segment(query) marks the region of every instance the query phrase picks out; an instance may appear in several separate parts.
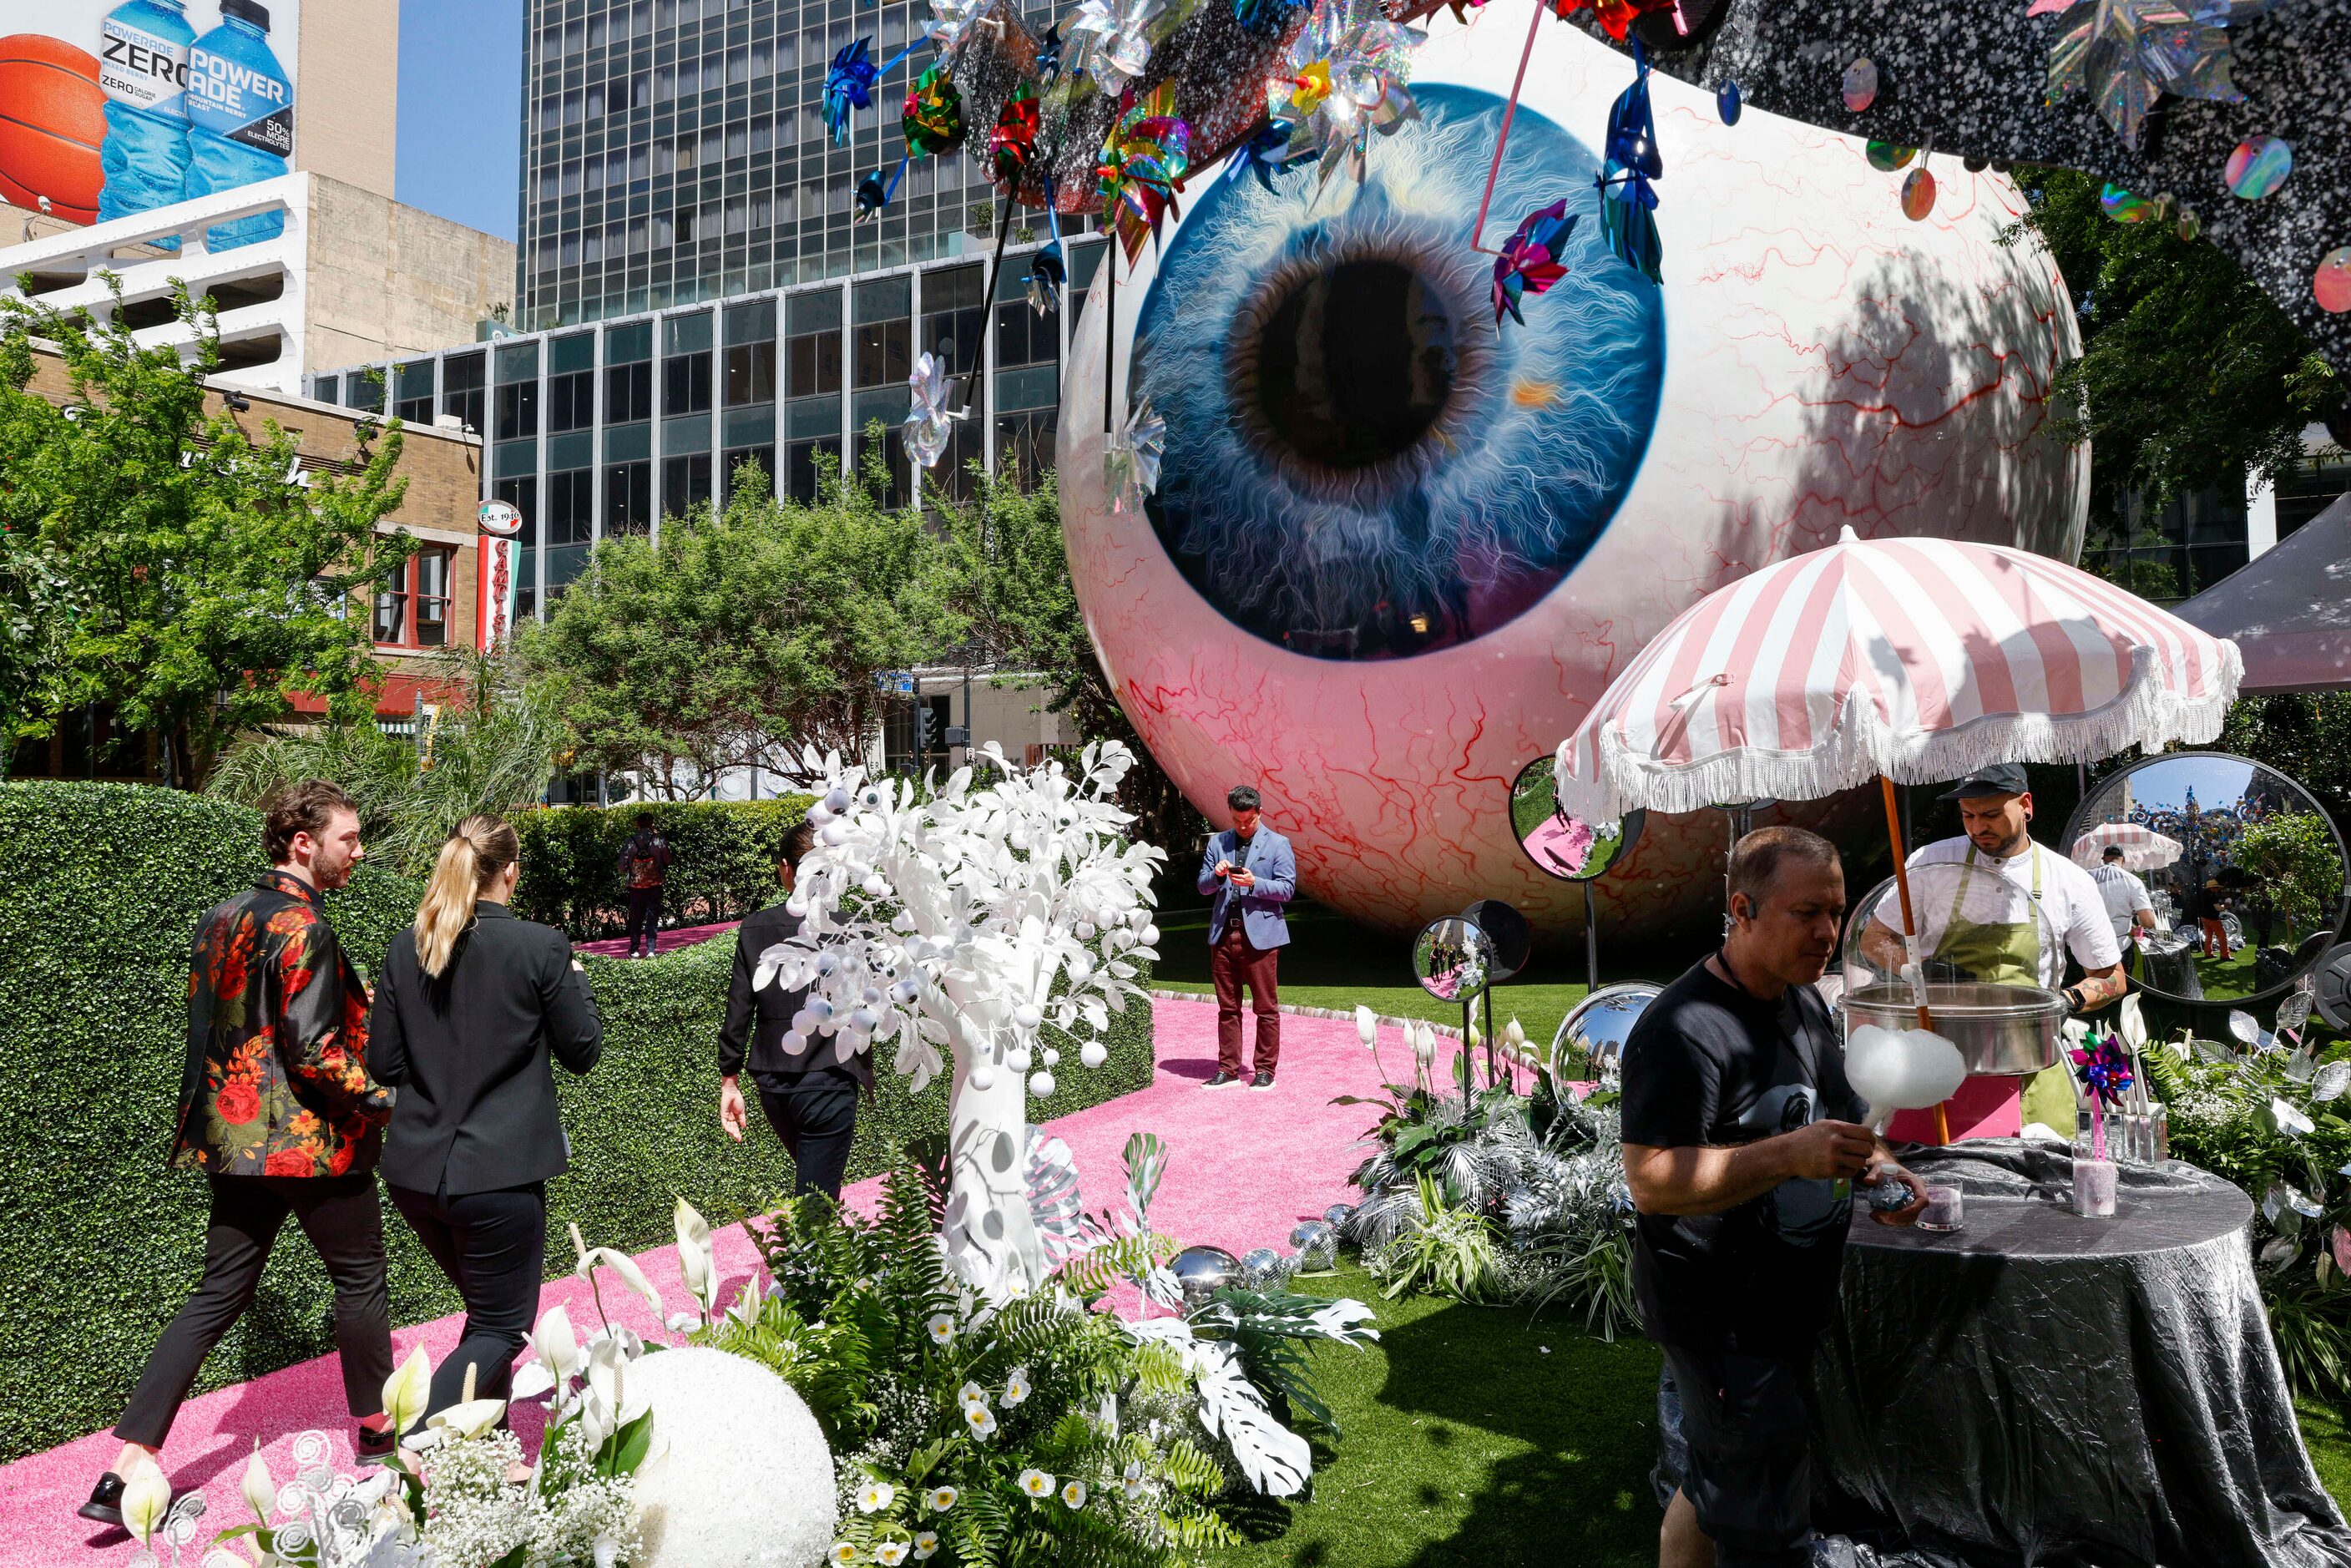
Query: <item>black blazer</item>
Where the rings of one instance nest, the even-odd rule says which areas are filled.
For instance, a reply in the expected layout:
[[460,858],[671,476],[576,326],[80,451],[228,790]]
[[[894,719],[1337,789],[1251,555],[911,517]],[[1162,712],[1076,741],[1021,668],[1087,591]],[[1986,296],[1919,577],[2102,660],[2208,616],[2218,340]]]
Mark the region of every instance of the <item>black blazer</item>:
[[560,932],[515,917],[503,904],[484,901],[438,980],[423,975],[412,930],[393,939],[387,953],[371,1014],[369,1066],[375,1078],[400,1090],[379,1166],[387,1183],[429,1194],[459,1195],[526,1186],[561,1174],[569,1164],[549,1054],[576,1074],[589,1071],[601,1054],[601,1025],[582,973],[572,967],[572,949]]
[[786,1053],[780,1042],[793,1017],[806,1002],[806,989],[784,990],[774,986],[755,992],[753,983],[761,953],[798,935],[802,922],[779,902],[747,916],[738,928],[737,947],[719,1044],[721,1077],[737,1077],[747,1066],[756,1082],[829,1076],[850,1078],[871,1092],[874,1080],[870,1051],[857,1053],[846,1063],[838,1063],[831,1040],[819,1037],[797,1058]]

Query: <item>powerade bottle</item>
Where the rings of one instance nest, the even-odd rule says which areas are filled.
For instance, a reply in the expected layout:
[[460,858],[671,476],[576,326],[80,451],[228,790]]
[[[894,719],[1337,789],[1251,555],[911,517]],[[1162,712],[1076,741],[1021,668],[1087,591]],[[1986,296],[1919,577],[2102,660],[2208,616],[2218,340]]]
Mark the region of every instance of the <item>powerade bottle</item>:
[[[186,95],[191,159],[186,192],[188,198],[230,191],[285,173],[293,147],[293,99],[288,77],[267,44],[269,12],[255,0],[222,0],[222,25],[194,40],[190,51]],[[206,245],[214,252],[276,238],[283,232],[283,213],[267,213],[214,225],[207,231]]]
[[[184,0],[131,0],[102,20],[99,72],[107,129],[100,150],[104,180],[97,209],[102,222],[174,204],[184,196],[190,158],[184,91],[193,30],[184,17]],[[176,249],[176,238],[162,245]]]

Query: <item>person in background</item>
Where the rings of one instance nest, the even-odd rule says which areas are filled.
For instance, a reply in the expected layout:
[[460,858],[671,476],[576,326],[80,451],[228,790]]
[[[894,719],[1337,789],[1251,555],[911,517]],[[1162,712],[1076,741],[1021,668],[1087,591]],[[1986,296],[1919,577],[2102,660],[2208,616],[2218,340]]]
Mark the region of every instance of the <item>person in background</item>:
[[[858,1093],[873,1093],[873,1071],[869,1051],[854,1052],[846,1062],[839,1060],[830,1040],[811,1040],[798,1056],[788,1052],[782,1040],[806,1000],[806,989],[753,988],[760,955],[799,935],[801,922],[781,900],[748,916],[740,926],[719,1042],[720,1123],[726,1134],[739,1143],[747,1126],[747,1104],[738,1081],[747,1064],[766,1117],[795,1163],[795,1195],[820,1190],[837,1200],[854,1135]],[[804,821],[786,831],[778,876],[787,899],[796,884],[796,866],[814,844],[814,828]]]
[[1865,1124],[1870,1111],[1846,1081],[1841,1030],[1814,986],[1835,951],[1846,901],[1840,860],[1827,841],[1798,828],[1770,826],[1740,839],[1729,863],[1730,929],[1719,950],[1670,984],[1644,1011],[1626,1040],[1622,1061],[1622,1136],[1625,1175],[1637,1212],[1632,1278],[1646,1329],[1660,1346],[1687,1455],[1660,1532],[1660,1568],[1802,1568],[1810,1563],[1810,1361],[1818,1334],[1834,1319],[1855,1176],[1897,1176],[1910,1191],[1909,1204],[1876,1219],[1907,1226],[1925,1207],[1926,1190]]
[[2091,872],[2092,879],[2097,883],[2117,943],[2130,939],[2134,928],[2152,933],[2158,925],[2149,894],[2144,883],[2125,866],[2125,852],[2120,846],[2109,845],[2104,850],[2101,864]]
[[434,1370],[427,1416],[461,1400],[470,1367],[475,1398],[506,1398],[511,1364],[536,1316],[543,1271],[547,1216],[544,1183],[569,1166],[550,1058],[576,1074],[590,1071],[601,1055],[601,1024],[580,966],[561,932],[513,916],[508,906],[522,871],[516,830],[497,817],[477,813],[463,821],[442,847],[413,926],[391,943],[371,1019],[373,1061],[383,1081],[400,1088],[380,1167],[394,1205],[465,1300],[466,1316],[459,1343]]
[[[623,881],[627,904],[628,956],[632,958],[654,956],[666,873],[674,858],[669,844],[656,830],[654,819],[650,812],[639,812],[635,819],[635,832],[624,843],[617,858],[618,871]],[[642,954],[638,947],[642,933]]]
[[381,1389],[392,1370],[385,1255],[373,1170],[393,1094],[369,1069],[366,987],[319,911],[322,894],[343,887],[365,856],[357,813],[349,797],[332,783],[311,779],[279,789],[265,804],[262,841],[271,866],[252,886],[212,909],[198,925],[191,967],[185,1060],[169,1164],[204,1172],[211,1193],[204,1270],[198,1288],[163,1332],[113,1433],[125,1446],[78,1511],[81,1517],[119,1526],[124,1481],[134,1467],[157,1456],[206,1356],[252,1302],[276,1238],[290,1214],[319,1252],[333,1283],[338,1354],[360,1460],[382,1459],[393,1448],[381,1412]]
[[1199,892],[1213,896],[1208,932],[1212,977],[1218,1009],[1218,1068],[1204,1087],[1221,1088],[1238,1082],[1242,1071],[1240,1005],[1242,986],[1248,987],[1255,1022],[1252,1089],[1271,1090],[1280,1052],[1277,973],[1278,950],[1290,940],[1283,907],[1295,894],[1295,861],[1290,841],[1260,822],[1261,800],[1256,789],[1244,785],[1231,789],[1227,799],[1235,827],[1209,836],[1197,882]]
[[2194,896],[2193,913],[2199,925],[2201,956],[2225,961],[2230,956],[2226,927],[2222,919],[2226,901],[2219,879],[2207,880]]

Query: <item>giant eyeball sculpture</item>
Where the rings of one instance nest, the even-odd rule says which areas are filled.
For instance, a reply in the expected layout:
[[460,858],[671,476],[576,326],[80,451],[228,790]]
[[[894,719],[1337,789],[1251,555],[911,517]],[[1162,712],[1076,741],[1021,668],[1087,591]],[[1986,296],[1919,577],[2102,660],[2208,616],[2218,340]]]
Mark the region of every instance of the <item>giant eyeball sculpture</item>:
[[[1470,240],[1525,32],[1435,16],[1411,73],[1419,115],[1369,141],[1364,177],[1319,181],[1311,162],[1259,179],[1195,180],[1155,246],[1115,261],[1112,413],[1105,421],[1105,277],[1075,316],[1057,442],[1065,533],[1083,616],[1119,699],[1161,765],[1220,826],[1228,787],[1247,779],[1295,846],[1304,890],[1357,917],[1407,931],[1485,895],[1504,898],[1553,930],[1580,924],[1583,890],[1541,877],[1511,840],[1510,782],[1526,760],[1551,753],[1648,639],[1703,594],[1773,560],[1834,542],[1838,531],[1966,538],[2074,555],[2087,515],[2088,458],[2051,434],[2053,377],[2080,349],[2065,287],[2039,245],[1999,243],[2026,205],[2008,177],[1934,157],[1938,200],[1919,222],[1906,219],[1854,139],[1748,110],[1730,125],[1709,92],[1654,75],[1663,285],[1615,259],[1597,221],[1595,144],[1633,64],[1570,26],[1540,29],[1479,252]],[[1636,852],[1595,888],[1614,934],[1692,924],[1719,912],[1722,822],[1705,814],[1651,825]],[[1497,318],[1492,253],[1526,217],[1561,201],[1582,219],[1559,245],[1564,277]],[[1165,424],[1156,491],[1115,511],[1105,486],[1105,425],[1128,428],[1145,399]],[[1830,805],[1796,819],[1835,826]]]

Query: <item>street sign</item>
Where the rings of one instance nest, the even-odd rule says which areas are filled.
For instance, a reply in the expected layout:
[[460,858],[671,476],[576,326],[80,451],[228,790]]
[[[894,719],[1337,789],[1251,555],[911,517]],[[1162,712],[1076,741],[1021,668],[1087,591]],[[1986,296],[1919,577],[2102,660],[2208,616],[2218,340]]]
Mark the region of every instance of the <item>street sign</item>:
[[511,538],[520,531],[523,520],[520,512],[508,502],[494,499],[482,502],[477,509],[477,521],[481,531],[501,538]]

